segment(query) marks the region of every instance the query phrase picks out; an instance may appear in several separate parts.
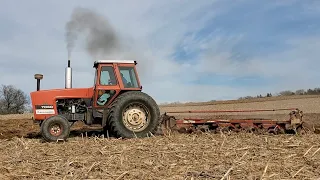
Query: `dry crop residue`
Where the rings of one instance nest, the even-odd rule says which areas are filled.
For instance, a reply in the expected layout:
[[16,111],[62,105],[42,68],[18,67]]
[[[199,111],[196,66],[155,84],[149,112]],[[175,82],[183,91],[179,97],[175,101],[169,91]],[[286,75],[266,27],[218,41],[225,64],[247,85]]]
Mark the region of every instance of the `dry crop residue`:
[[197,134],[190,135],[176,134],[169,136],[125,140],[100,138],[71,138],[68,142],[58,143],[43,143],[37,139],[31,139],[15,138],[11,140],[0,140],[0,149],[1,153],[0,172],[4,179],[36,178],[34,179],[52,178],[83,179],[87,178],[104,179],[196,179],[221,179],[222,177],[234,179],[255,179],[259,178],[280,179],[309,179],[320,177],[320,135],[305,135],[301,136],[289,135],[279,135],[275,136],[267,135],[241,134]]

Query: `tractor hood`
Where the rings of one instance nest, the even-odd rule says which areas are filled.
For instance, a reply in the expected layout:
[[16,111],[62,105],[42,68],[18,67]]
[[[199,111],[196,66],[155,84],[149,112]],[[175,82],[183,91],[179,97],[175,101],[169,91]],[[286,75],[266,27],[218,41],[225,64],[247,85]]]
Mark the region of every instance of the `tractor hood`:
[[59,89],[43,90],[31,92],[30,94],[33,108],[35,108],[36,105],[50,105],[55,106],[56,99],[67,98],[83,98],[87,99],[89,98],[91,99],[93,95],[93,87],[89,88],[79,88]]

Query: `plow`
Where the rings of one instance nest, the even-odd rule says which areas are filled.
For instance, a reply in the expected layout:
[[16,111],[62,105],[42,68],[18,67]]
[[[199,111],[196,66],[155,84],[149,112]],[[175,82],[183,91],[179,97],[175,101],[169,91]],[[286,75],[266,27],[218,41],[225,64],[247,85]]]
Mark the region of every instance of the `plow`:
[[[160,126],[161,134],[167,134],[173,132],[185,133],[202,132],[231,132],[229,131],[238,132],[248,132],[260,134],[270,133],[275,134],[282,134],[289,133],[302,134],[310,131],[311,129],[307,126],[303,120],[303,112],[297,108],[288,108],[286,109],[268,109],[246,110],[216,110],[198,111],[194,110],[186,111],[178,111],[166,112],[161,115],[160,122]],[[262,112],[269,112],[271,111],[288,111],[286,119],[260,118],[203,118],[195,117],[181,118],[177,118],[171,114],[207,114],[230,113],[235,113]]]

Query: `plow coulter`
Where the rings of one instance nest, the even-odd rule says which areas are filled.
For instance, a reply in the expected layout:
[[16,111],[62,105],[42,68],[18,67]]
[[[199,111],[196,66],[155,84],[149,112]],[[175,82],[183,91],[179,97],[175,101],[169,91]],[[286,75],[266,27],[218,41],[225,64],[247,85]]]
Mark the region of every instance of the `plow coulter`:
[[[171,132],[187,133],[191,133],[199,131],[206,132],[227,132],[231,131],[240,132],[251,132],[259,134],[271,133],[276,134],[292,133],[297,134],[302,134],[311,131],[305,125],[303,121],[303,112],[296,108],[290,108],[286,109],[270,109],[248,110],[223,110],[201,111],[184,111],[166,112],[161,115],[161,134],[167,134]],[[176,117],[168,114],[199,114],[204,113],[207,115],[213,113],[237,113],[260,112],[266,112],[268,111],[290,111],[286,119],[268,118],[195,118],[191,117],[187,118],[181,118],[177,119]]]

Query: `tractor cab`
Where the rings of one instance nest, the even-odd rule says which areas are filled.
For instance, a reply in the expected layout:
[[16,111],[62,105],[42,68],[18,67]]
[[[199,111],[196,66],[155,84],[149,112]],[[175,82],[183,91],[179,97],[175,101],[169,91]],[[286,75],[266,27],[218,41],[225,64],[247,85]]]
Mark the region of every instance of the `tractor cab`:
[[100,109],[106,106],[110,105],[114,98],[118,96],[121,93],[127,91],[141,91],[142,89],[138,76],[137,72],[136,67],[137,62],[133,60],[99,60],[94,62],[95,73],[94,86],[93,105],[96,109]]

